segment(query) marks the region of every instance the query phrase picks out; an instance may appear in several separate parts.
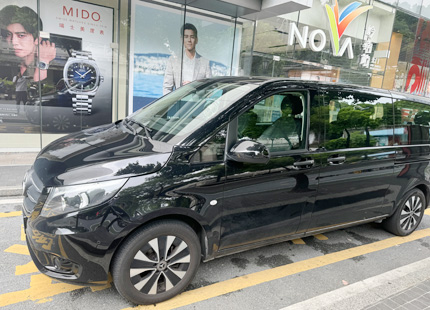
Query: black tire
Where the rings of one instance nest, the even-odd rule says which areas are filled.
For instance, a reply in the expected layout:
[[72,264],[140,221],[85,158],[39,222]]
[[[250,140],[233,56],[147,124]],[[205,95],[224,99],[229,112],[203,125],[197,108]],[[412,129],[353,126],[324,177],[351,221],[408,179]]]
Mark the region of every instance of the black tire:
[[137,304],[152,304],[161,302],[171,298],[183,291],[194,277],[200,263],[201,251],[199,240],[195,232],[187,225],[178,221],[164,220],[144,227],[131,235],[120,248],[115,256],[112,267],[113,282],[119,293],[130,302]]
[[426,199],[422,191],[418,189],[413,189],[405,194],[400,203],[397,209],[393,215],[385,220],[383,223],[384,228],[388,231],[396,235],[401,236],[405,236],[410,234],[417,228],[421,221],[423,217],[426,206]]

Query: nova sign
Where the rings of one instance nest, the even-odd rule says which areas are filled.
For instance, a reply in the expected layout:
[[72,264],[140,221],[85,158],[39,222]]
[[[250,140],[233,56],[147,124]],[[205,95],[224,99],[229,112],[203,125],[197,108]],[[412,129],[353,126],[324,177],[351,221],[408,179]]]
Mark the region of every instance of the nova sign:
[[[354,2],[349,5],[339,14],[339,9],[337,0],[335,0],[334,8],[325,3],[325,7],[330,25],[331,33],[330,31],[333,55],[339,57],[343,55],[347,50],[349,60],[354,58],[351,38],[346,38],[340,45],[340,40],[347,26],[357,17],[363,13],[373,8],[373,7],[369,5],[360,7],[362,3],[358,2]],[[295,38],[302,48],[306,48],[306,41],[308,41],[311,50],[317,52],[321,51],[325,48],[326,42],[326,35],[324,31],[320,29],[314,30],[309,33],[309,26],[303,26],[301,34],[296,24],[296,23],[289,23],[289,30],[288,45],[294,45],[294,40]],[[319,41],[315,41],[317,37]]]

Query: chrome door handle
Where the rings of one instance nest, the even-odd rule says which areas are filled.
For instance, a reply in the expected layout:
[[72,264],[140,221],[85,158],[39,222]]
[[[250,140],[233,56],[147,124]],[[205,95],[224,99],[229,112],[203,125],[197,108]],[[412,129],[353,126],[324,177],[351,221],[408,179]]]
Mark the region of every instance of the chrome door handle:
[[301,168],[307,166],[313,166],[314,164],[314,160],[307,160],[303,161],[299,161],[294,163],[294,166],[297,167]]
[[332,157],[327,159],[328,163],[331,164],[335,165],[339,164],[343,164],[345,162],[346,158],[345,156],[339,156],[337,157]]

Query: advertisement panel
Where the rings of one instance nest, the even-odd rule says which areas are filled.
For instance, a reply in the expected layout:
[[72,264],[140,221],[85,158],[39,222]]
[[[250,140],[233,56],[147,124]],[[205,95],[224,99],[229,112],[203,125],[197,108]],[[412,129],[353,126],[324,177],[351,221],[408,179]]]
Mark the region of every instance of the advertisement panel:
[[26,1],[14,1],[13,6],[4,1],[0,2],[0,20],[2,37],[0,59],[0,107],[0,133],[39,133],[41,125],[43,132],[59,133],[75,131],[112,121],[112,53],[111,46],[113,35],[113,9],[81,2],[43,0],[39,1],[40,12],[37,12],[37,1]]
[[129,114],[144,106],[165,94],[193,80],[215,76],[236,75],[239,57],[239,53],[233,53],[234,46],[239,46],[241,39],[241,26],[231,19],[223,16],[211,16],[207,14],[200,14],[195,11],[185,10],[179,5],[162,6],[135,0],[132,4],[131,29],[131,49],[130,74],[129,78],[131,87],[129,101]]

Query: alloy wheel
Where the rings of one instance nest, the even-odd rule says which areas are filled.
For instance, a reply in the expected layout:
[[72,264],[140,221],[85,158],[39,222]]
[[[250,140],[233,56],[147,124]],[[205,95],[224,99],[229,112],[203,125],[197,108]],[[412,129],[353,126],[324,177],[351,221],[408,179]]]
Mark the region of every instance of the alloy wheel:
[[142,247],[135,255],[130,267],[130,278],[131,282],[136,289],[145,294],[152,295],[165,292],[176,286],[186,274],[191,262],[191,258],[188,245],[183,240],[178,237],[168,235],[155,238],[150,241]]
[[406,201],[400,215],[400,227],[406,231],[408,231],[415,228],[419,223],[423,210],[423,202],[419,196],[413,195]]

